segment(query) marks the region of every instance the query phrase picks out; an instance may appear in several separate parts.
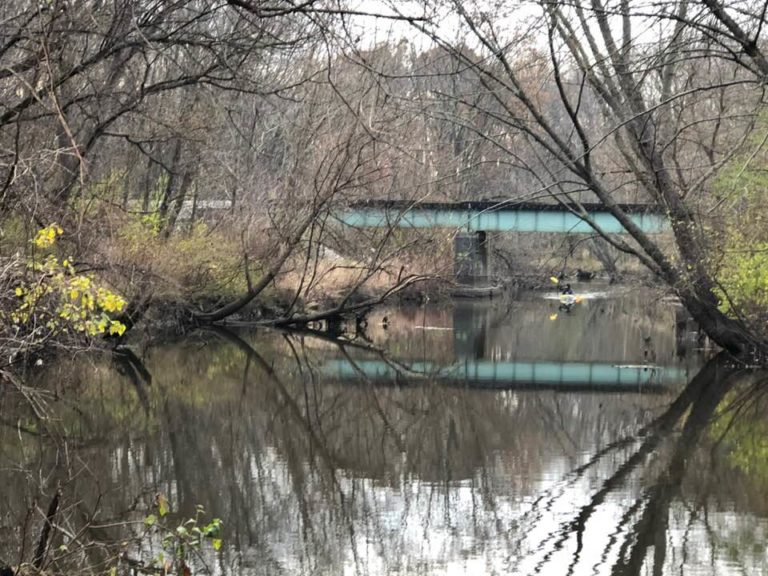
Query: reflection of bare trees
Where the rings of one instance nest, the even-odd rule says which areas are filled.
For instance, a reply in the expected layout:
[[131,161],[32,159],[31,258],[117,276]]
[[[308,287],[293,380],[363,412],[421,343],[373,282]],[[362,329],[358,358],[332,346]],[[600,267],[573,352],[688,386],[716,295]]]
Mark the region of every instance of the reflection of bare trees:
[[[663,414],[641,429],[638,434],[624,437],[613,442],[567,476],[564,484],[540,496],[532,510],[539,510],[530,516],[533,523],[539,522],[554,506],[556,501],[568,493],[567,486],[575,483],[607,457],[618,452],[624,453],[617,468],[601,480],[599,488],[591,492],[588,499],[553,530],[528,553],[536,558],[535,567],[536,572],[550,565],[556,555],[570,545],[567,573],[572,575],[576,571],[594,532],[600,535],[601,529],[595,529],[594,519],[614,496],[621,494],[626,501],[620,514],[615,515],[615,526],[610,529],[606,545],[592,569],[601,572],[607,568],[611,574],[641,574],[644,566],[652,565],[654,574],[667,573],[667,547],[673,544],[674,508],[691,459],[724,396],[735,384],[743,384],[745,373],[727,364],[728,359],[719,356],[708,363]],[[644,487],[639,494],[626,498],[625,487],[639,475],[643,478]],[[687,555],[687,547],[703,546],[701,541],[686,542],[681,553]],[[680,433],[670,438],[673,430],[680,427]]]
[[[387,352],[365,342],[318,343],[312,335],[296,333],[240,336],[219,330],[191,342],[154,350],[143,360],[129,353],[118,360],[124,380],[98,366],[83,373],[88,380],[79,403],[85,411],[112,415],[77,420],[82,435],[102,440],[71,452],[69,466],[52,475],[59,454],[38,438],[26,440],[24,450],[36,447],[37,455],[23,462],[28,470],[48,470],[45,480],[26,487],[11,481],[1,519],[4,526],[24,519],[24,508],[10,502],[31,502],[37,490],[47,494],[62,485],[62,523],[51,542],[58,547],[67,532],[82,534],[83,565],[104,565],[115,553],[108,545],[142,530],[124,526],[125,519],[140,519],[155,492],[167,494],[178,517],[188,516],[197,503],[225,521],[225,551],[205,561],[222,573],[281,574],[428,572],[448,567],[469,570],[476,560],[498,572],[636,574],[645,566],[664,574],[685,554],[702,545],[716,552],[722,527],[716,519],[724,504],[712,505],[711,491],[727,496],[727,491],[690,467],[710,458],[709,423],[727,393],[743,381],[744,373],[714,360],[655,418],[637,419],[638,408],[653,412],[663,397],[633,397],[635,409],[627,409],[627,395],[478,391],[426,382],[418,387],[378,386],[361,376],[354,386],[329,380],[320,367],[334,353],[355,364],[371,356],[397,363]],[[19,540],[12,535],[0,545],[0,562],[15,564]],[[14,434],[2,434],[3,478],[18,477],[7,470]],[[131,558],[148,558],[153,548],[146,543],[130,549]],[[119,420],[118,405],[125,405],[125,419]],[[739,521],[758,529],[746,514]],[[687,529],[683,545],[678,536]]]
[[[619,559],[613,570],[613,574],[639,574],[648,551],[653,547],[653,558],[654,574],[662,574],[665,566],[670,508],[674,499],[678,494],[686,472],[691,448],[698,445],[701,437],[725,394],[740,376],[737,370],[723,366],[723,358],[709,363],[691,382],[682,397],[691,399],[685,408],[688,413],[682,431],[670,448],[671,452],[666,468],[652,485],[644,490],[642,507],[637,506],[641,511],[629,528],[629,533],[633,536],[622,543]],[[666,414],[667,424],[679,421],[678,410],[684,405],[680,402],[674,411]]]

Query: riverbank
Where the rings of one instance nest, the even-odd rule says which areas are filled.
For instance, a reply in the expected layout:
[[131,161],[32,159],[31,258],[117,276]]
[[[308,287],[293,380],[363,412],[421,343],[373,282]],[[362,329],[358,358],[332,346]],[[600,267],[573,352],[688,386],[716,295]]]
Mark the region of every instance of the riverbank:
[[[372,309],[383,305],[441,303],[457,298],[484,300],[490,298],[508,297],[521,290],[544,291],[553,289],[552,278],[530,273],[470,286],[458,284],[451,279],[434,275],[422,278],[387,296],[397,281],[390,273],[381,271],[362,282],[343,268],[339,275],[328,271],[312,287],[312,291],[302,291],[300,279],[295,273],[281,276],[247,306],[217,323],[223,325],[280,325],[302,327],[302,318],[310,318],[312,326],[327,329],[328,323],[344,317],[354,325],[355,318],[362,318]],[[129,309],[138,304],[141,313],[129,320],[122,316],[131,329],[120,335],[85,335],[62,330],[39,340],[7,339],[8,344],[0,352],[8,361],[5,365],[34,362],[51,357],[61,350],[87,351],[97,348],[110,348],[133,340],[138,333],[141,339],[153,340],[184,335],[202,324],[194,318],[196,313],[221,306],[232,295],[219,293],[214,295],[198,295],[193,299],[180,299],[178,295],[165,294],[146,302],[130,302]],[[649,286],[648,279],[638,275],[632,279],[636,286]],[[565,275],[563,282],[586,285],[590,282],[579,282],[574,272],[573,279]]]

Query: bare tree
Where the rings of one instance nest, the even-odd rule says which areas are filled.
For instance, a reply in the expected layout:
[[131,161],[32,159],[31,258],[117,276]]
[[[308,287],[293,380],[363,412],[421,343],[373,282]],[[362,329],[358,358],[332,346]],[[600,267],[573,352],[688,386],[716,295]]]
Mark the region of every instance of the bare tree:
[[[462,43],[453,42],[454,32],[446,33],[439,19],[411,24],[474,75],[484,94],[460,92],[447,95],[475,115],[485,116],[518,139],[514,145],[481,125],[475,131],[536,178],[537,188],[568,204],[614,247],[635,257],[675,291],[695,319],[716,343],[732,351],[742,351],[763,342],[742,318],[727,317],[718,307],[723,294],[716,280],[717,247],[711,232],[719,215],[708,191],[708,182],[745,142],[760,111],[763,95],[759,37],[763,15],[746,13],[751,22],[738,24],[720,4],[706,1],[703,6],[685,1],[663,3],[654,14],[627,1],[539,2],[527,5],[529,12],[492,15],[490,6],[478,1],[422,2],[426,13],[456,15]],[[634,224],[619,204],[629,195],[668,214],[675,242],[672,250]],[[583,201],[601,202],[627,230],[629,241],[604,234],[580,206]],[[471,124],[466,113],[460,112],[456,121]],[[530,37],[540,38],[540,45],[531,47]],[[530,149],[521,155],[520,144]]]

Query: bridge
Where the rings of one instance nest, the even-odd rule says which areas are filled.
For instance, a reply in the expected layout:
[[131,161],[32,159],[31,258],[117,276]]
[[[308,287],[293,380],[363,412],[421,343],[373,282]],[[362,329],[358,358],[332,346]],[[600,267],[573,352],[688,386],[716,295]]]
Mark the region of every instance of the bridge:
[[[510,232],[570,233],[575,234],[594,232],[593,227],[578,215],[581,207],[603,232],[613,234],[626,233],[624,227],[602,204],[584,203],[578,207],[574,204],[501,201],[439,202],[417,202],[393,200],[369,200],[351,204],[345,209],[336,212],[336,217],[345,225],[361,228],[399,227],[404,228],[455,228],[454,247],[455,273],[458,280],[471,283],[487,280],[491,275],[488,232]],[[670,230],[666,214],[656,206],[641,204],[619,204],[619,206],[640,229],[649,234],[658,234]]]

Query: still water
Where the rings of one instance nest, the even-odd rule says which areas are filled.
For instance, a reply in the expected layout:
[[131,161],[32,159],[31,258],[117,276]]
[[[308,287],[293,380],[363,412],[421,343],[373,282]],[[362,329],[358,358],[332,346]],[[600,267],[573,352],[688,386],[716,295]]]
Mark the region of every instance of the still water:
[[1,399],[0,464],[0,564],[15,564],[31,555],[43,510],[58,485],[63,496],[57,531],[45,561],[92,567],[123,554],[119,569],[129,574],[127,560],[151,562],[163,544],[143,523],[159,493],[172,508],[163,522],[174,527],[203,505],[206,517],[224,520],[221,551],[206,547],[190,561],[195,573],[275,575],[437,575],[768,574],[768,412],[763,373],[737,368],[715,357],[675,305],[650,292],[595,286],[591,297],[567,309],[541,294],[524,293],[508,300],[390,308],[374,311],[359,335],[340,340],[320,334],[208,329],[174,342],[132,347],[132,353],[107,357],[82,354],[35,370],[28,378],[41,392],[5,390]]

